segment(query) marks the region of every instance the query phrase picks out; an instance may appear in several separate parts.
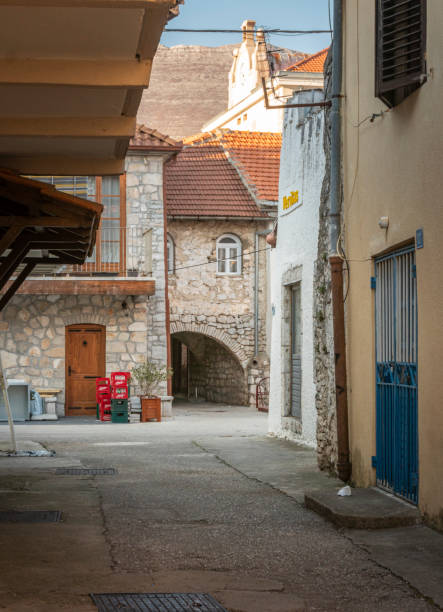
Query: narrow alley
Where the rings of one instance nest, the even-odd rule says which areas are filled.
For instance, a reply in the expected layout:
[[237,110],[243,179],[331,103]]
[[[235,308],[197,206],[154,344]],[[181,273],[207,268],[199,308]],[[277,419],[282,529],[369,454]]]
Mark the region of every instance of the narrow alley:
[[[250,408],[215,404],[182,404],[175,405],[173,420],[127,425],[99,423],[90,418],[16,425],[19,447],[32,446],[31,441],[57,452],[54,457],[0,457],[1,510],[59,510],[63,514],[60,523],[6,524],[0,539],[1,608],[10,611],[95,610],[90,593],[207,592],[230,611],[258,612],[316,610],[419,611],[439,609],[428,592],[390,568],[379,555],[385,545],[399,548],[403,530],[385,530],[385,540],[375,533],[373,551],[361,531],[356,539],[351,531],[339,530],[303,506],[303,490],[309,485],[334,486],[337,482],[316,471],[314,453],[309,449],[266,436],[266,416]],[[60,468],[115,468],[114,475],[60,475]],[[429,567],[419,561],[420,571],[437,594],[438,585],[431,582],[443,569],[435,566],[435,557],[428,556]],[[430,530],[420,525],[408,528],[410,537],[423,541]],[[8,427],[0,426],[0,442],[7,446]]]

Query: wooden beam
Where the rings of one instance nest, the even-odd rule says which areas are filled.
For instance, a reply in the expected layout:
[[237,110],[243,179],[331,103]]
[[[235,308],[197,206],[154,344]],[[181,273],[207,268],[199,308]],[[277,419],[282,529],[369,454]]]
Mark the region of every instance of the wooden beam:
[[46,85],[90,87],[135,88],[146,88],[149,82],[152,65],[152,59],[146,59],[142,61],[133,60],[101,60],[37,59],[0,58],[0,84],[17,85]]
[[64,251],[60,250],[49,250],[49,253],[56,255],[63,260],[64,263],[71,263],[77,265],[82,265],[85,260],[85,254],[83,251],[82,256],[75,256],[72,252],[68,253]]
[[28,250],[28,245],[26,244],[18,248],[13,250],[8,256],[4,258],[2,264],[0,268],[0,290],[2,289],[17,268],[25,257]]
[[142,279],[114,278],[107,278],[87,277],[83,279],[63,278],[42,279],[34,278],[26,280],[18,291],[19,294],[43,295],[59,294],[66,295],[89,295],[93,294],[102,295],[146,295],[150,296],[155,294],[155,281],[151,279],[147,280]]
[[47,137],[56,138],[61,137],[66,138],[129,138],[134,135],[136,126],[135,112],[133,116],[105,117],[42,117],[0,117],[0,137],[19,137],[36,138]]
[[11,299],[28,276],[29,276],[36,265],[35,263],[28,263],[23,269],[18,276],[9,287],[5,293],[1,296],[0,301],[0,312],[2,311]]
[[27,157],[0,156],[0,166],[8,168],[21,174],[50,175],[78,175],[93,176],[123,174],[125,170],[125,162],[124,158],[120,159],[98,158],[58,156],[43,156]]
[[162,2],[152,2],[146,5],[144,17],[137,50],[137,56],[143,59],[148,58],[153,58],[156,52],[162,32],[167,23],[169,11],[171,4]]
[[0,255],[13,244],[13,243],[23,230],[23,227],[11,226],[6,233],[0,240]]
[[[0,227],[9,227],[14,226],[21,231],[27,227],[63,228],[84,228],[84,221],[68,217],[63,217],[43,216],[33,217],[21,216],[17,217],[13,216],[0,216]],[[0,250],[1,248],[1,242],[0,244]]]

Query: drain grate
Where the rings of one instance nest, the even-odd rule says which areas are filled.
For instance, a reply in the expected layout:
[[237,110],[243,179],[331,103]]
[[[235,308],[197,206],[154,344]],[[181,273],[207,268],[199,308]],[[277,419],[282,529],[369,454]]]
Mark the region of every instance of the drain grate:
[[91,598],[100,612],[140,612],[144,611],[157,612],[228,612],[211,595],[202,593],[134,593],[130,594],[126,593],[109,593],[107,594],[91,594]]
[[57,476],[58,475],[113,475],[117,473],[117,470],[114,468],[57,468],[55,472]]
[[60,522],[61,518],[61,511],[0,511],[0,522],[29,523],[54,522]]

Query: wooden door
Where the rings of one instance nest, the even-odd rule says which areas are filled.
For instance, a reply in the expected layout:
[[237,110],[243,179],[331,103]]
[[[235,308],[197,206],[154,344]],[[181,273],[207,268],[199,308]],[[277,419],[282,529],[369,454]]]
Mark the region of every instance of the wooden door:
[[96,411],[95,378],[105,376],[105,327],[100,325],[72,325],[66,327],[66,416],[81,415],[94,415]]

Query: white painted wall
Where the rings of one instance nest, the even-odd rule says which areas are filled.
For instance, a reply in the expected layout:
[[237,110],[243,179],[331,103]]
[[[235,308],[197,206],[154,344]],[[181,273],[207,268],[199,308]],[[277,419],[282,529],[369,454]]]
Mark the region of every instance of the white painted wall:
[[[271,282],[272,320],[270,388],[269,431],[277,436],[300,440],[312,446],[316,445],[316,424],[313,331],[314,318],[313,307],[313,283],[314,265],[317,254],[317,244],[319,220],[318,214],[325,163],[323,148],[324,110],[316,107],[285,109],[280,174],[277,247],[271,252]],[[302,336],[302,389],[301,393],[302,413],[301,423],[293,417],[285,417],[285,404],[290,400],[287,388],[289,380],[289,325],[284,324],[285,308],[285,283],[301,280]],[[295,93],[289,103],[299,103],[322,100],[324,92],[317,90]],[[299,202],[283,211],[283,197],[290,195],[292,191],[299,191]]]

